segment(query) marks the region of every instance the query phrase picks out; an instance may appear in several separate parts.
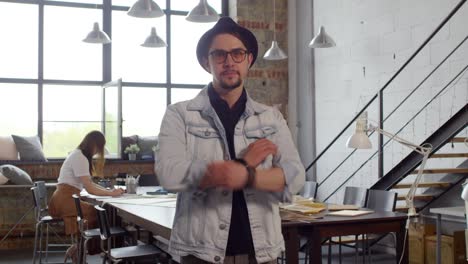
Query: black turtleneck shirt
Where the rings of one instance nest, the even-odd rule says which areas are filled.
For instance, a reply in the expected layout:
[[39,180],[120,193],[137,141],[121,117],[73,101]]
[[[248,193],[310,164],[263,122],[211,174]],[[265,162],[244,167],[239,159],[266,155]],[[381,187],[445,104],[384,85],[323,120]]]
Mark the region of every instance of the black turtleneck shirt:
[[[227,256],[246,254],[254,255],[254,251],[250,224],[246,202],[244,196],[243,190],[233,191],[232,210],[231,221],[226,252]],[[236,158],[236,152],[234,146],[234,134],[235,128],[242,114],[244,113],[247,99],[247,95],[244,89],[242,94],[236,103],[230,109],[227,103],[216,92],[211,83],[208,88],[208,93],[211,105],[215,110],[225,130],[231,160]]]

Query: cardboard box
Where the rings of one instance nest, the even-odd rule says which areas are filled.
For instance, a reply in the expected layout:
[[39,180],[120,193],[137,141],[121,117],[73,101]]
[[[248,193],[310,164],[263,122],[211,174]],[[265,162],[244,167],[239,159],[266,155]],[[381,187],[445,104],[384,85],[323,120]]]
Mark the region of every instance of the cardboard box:
[[[451,236],[441,235],[441,257],[442,263],[447,264],[454,264],[454,254],[453,237]],[[425,263],[430,264],[436,264],[436,263],[437,235],[425,236]]]
[[434,224],[410,223],[408,232],[409,254],[409,264],[425,264],[425,242],[424,237],[428,235],[434,235],[436,228]]

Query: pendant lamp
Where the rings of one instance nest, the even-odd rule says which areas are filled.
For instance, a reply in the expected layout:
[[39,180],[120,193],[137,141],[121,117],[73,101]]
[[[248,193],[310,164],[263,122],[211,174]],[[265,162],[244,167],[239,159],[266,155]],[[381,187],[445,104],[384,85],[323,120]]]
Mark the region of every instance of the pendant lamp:
[[276,0],[273,0],[273,28],[273,39],[271,47],[265,53],[263,57],[266,60],[282,60],[287,58],[287,56],[284,52],[279,46],[276,40],[276,3],[275,5]]
[[104,31],[100,30],[99,25],[96,21],[93,26],[93,30],[89,33],[88,34],[85,39],[83,39],[84,42],[98,44],[107,44],[111,42],[111,40],[107,34]]
[[148,36],[143,44],[140,46],[153,48],[165,47],[168,45],[157,35],[155,26],[154,28],[152,26],[150,35]]
[[137,0],[129,10],[127,13],[129,16],[141,18],[154,18],[164,16],[164,13],[158,5],[152,0]]
[[322,26],[321,26],[318,33],[311,41],[309,45],[309,48],[327,48],[336,46],[335,42],[334,41],[325,31],[324,27]]
[[207,0],[200,0],[199,4],[194,8],[190,11],[186,18],[187,21],[199,23],[207,23],[214,22],[218,21],[219,17],[219,16],[215,9],[208,4]]

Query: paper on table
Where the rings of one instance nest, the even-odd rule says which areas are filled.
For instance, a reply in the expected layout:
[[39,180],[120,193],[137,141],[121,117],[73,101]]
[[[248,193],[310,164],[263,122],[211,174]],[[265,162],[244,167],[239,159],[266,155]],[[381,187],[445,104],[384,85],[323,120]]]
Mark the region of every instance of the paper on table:
[[173,198],[162,199],[160,198],[147,198],[143,199],[141,198],[138,198],[134,199],[122,199],[109,201],[109,202],[123,204],[133,204],[137,205],[154,204],[162,203],[167,202],[173,202],[176,200]]
[[348,205],[332,204],[328,204],[328,209],[329,211],[346,210],[358,210],[359,208],[359,206],[353,205]]
[[328,214],[328,215],[337,216],[356,216],[368,214],[375,212],[371,210],[339,210],[341,211],[337,211],[329,213]]
[[303,205],[290,204],[286,205],[281,205],[280,208],[287,210],[294,211],[306,214],[309,214],[318,213],[324,210],[325,210],[325,208],[313,207],[305,206]]

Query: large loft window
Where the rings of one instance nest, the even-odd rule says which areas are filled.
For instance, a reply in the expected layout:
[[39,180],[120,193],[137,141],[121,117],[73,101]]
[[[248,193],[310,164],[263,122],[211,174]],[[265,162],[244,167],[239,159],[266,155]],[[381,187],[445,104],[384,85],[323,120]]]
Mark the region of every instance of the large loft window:
[[102,26],[102,10],[83,8],[73,8],[65,6],[44,6],[44,79],[69,80],[91,80],[96,81],[102,79],[102,47],[98,45],[93,45],[82,42],[82,40],[91,29],[94,21],[99,22]]
[[38,104],[38,92],[37,85],[33,84],[0,83],[0,97],[1,101],[0,106],[0,135],[2,136],[15,134],[18,135],[31,136],[37,134],[37,130],[38,118],[37,114]]
[[9,78],[37,78],[38,64],[38,36],[37,32],[38,26],[38,9],[37,5],[17,4],[4,2],[0,2],[0,34],[2,37],[0,43],[0,77]]
[[[92,129],[103,130],[103,84],[122,78],[122,136],[138,135],[144,137],[158,136],[162,118],[168,104],[191,99],[211,80],[210,75],[201,68],[196,58],[195,48],[199,38],[214,23],[194,23],[184,20],[189,11],[198,4],[199,0],[155,0],[165,13],[165,17],[145,19],[130,17],[125,13],[136,0],[58,0],[46,1],[34,0],[22,1],[0,0],[0,24],[9,26],[0,27],[0,35],[9,37],[0,41],[0,94],[2,101],[0,105],[0,137],[13,134],[25,136],[39,135],[47,158],[63,158],[76,147],[85,134]],[[98,22],[103,30],[105,24],[113,43],[105,45],[85,43],[81,41],[92,28],[94,22]],[[140,46],[150,33],[152,27],[156,28],[157,34],[170,45],[166,48],[147,48]],[[209,4],[221,14],[222,10],[227,10],[227,0],[208,0]],[[116,138],[108,138],[109,146],[115,149]]]
[[101,98],[102,88],[98,86],[44,85],[43,92],[43,149],[45,154],[51,158],[58,158],[62,157],[78,146],[81,140],[90,130],[101,130]]

